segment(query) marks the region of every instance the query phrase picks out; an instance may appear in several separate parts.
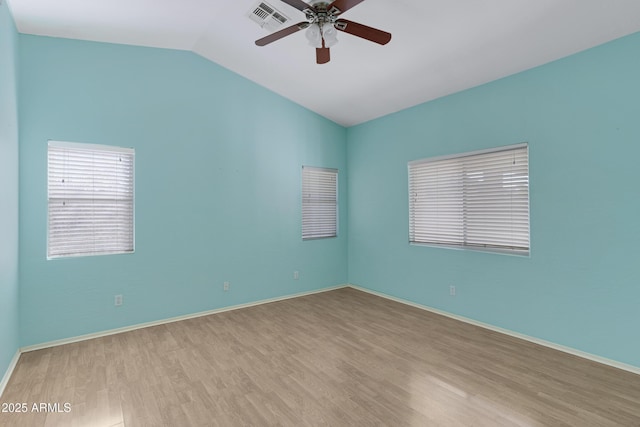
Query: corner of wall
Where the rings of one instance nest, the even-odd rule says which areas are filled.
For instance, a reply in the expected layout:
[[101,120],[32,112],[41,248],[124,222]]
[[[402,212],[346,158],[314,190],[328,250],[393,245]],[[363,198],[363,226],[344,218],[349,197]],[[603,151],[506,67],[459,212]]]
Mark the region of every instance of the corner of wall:
[[17,33],[11,13],[5,1],[0,6],[0,91],[3,95],[0,99],[0,197],[3,201],[0,210],[0,279],[0,350],[0,394],[8,381],[19,354],[18,273],[18,207],[19,203],[18,186],[18,122],[17,99]]

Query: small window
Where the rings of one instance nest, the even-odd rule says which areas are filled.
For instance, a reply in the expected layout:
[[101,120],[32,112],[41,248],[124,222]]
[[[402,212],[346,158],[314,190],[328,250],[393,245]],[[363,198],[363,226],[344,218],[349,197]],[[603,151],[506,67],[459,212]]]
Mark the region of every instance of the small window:
[[331,169],[303,166],[302,171],[302,240],[311,239],[333,237],[337,237],[337,212],[338,208],[337,197],[337,191],[338,171],[335,169]]
[[457,155],[420,160],[408,163],[409,183],[409,239],[411,243],[525,254],[529,254],[529,193],[528,148],[527,143],[512,146]]
[[49,141],[48,148],[48,243],[47,254],[49,258],[124,253],[134,252],[134,149],[99,145]]

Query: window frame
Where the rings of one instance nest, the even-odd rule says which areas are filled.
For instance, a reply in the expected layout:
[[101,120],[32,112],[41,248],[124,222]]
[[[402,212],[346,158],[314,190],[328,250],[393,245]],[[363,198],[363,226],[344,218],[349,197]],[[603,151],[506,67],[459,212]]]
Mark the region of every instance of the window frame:
[[[339,233],[339,170],[334,168],[319,167],[303,165],[301,175],[301,233],[303,241],[333,238],[338,237]],[[335,232],[331,235],[322,235],[319,233],[312,233],[312,230],[305,234],[305,170],[312,173],[314,172],[329,173],[333,174],[335,181],[335,208],[334,212]]]
[[[419,246],[435,247],[460,250],[467,250],[494,253],[529,257],[531,252],[530,209],[530,177],[529,146],[527,142],[522,143],[455,154],[432,157],[415,160],[407,163],[408,181],[408,221],[408,241],[410,245]],[[525,149],[526,161],[526,213],[526,224],[527,248],[502,246],[502,247],[489,244],[468,244],[465,236],[461,244],[449,242],[442,243],[412,240],[412,190],[412,168],[423,164],[456,159],[471,158],[488,154],[510,151],[522,150]],[[461,214],[463,222],[461,226],[465,235],[466,233],[467,226],[465,223],[468,214],[463,211]],[[460,195],[463,200],[465,196],[464,184]],[[464,181],[464,166],[462,166],[463,170],[460,179]],[[466,204],[465,199],[461,202]]]
[[[108,255],[122,255],[135,253],[135,243],[136,245],[135,232],[135,202],[136,198],[135,189],[135,148],[130,148],[110,145],[49,140],[47,146],[47,232],[46,259],[51,260]],[[51,253],[51,205],[52,201],[59,198],[50,196],[51,189],[50,185],[51,175],[51,164],[50,151],[53,146],[56,149],[76,151],[80,150],[90,152],[113,153],[120,153],[131,157],[131,175],[130,179],[131,195],[131,221],[130,225],[131,231],[130,249],[121,249],[105,251],[88,251],[69,253]]]

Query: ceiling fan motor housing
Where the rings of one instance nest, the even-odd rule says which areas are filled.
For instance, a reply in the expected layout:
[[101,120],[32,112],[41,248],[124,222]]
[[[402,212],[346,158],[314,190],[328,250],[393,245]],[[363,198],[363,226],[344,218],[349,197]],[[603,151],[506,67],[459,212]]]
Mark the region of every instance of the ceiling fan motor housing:
[[311,7],[304,11],[306,15],[307,20],[312,24],[317,24],[321,27],[326,23],[334,24],[337,19],[337,15],[342,12],[333,5],[330,10],[328,8],[330,4],[323,0],[319,0],[311,3],[310,5]]

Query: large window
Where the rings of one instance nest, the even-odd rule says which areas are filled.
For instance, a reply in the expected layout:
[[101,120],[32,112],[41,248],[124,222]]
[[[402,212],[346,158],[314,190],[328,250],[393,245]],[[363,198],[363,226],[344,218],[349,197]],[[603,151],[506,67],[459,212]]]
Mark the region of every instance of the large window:
[[48,258],[121,253],[129,253],[134,251],[134,150],[126,148],[54,141],[49,141],[48,150],[48,239],[47,252]]
[[338,171],[335,169],[331,169],[303,166],[302,171],[302,239],[311,239],[333,237],[337,237],[337,210],[338,206],[337,191],[337,183]]
[[525,143],[512,146],[463,154],[412,161],[408,164],[409,180],[409,238],[411,243],[525,254],[529,254],[529,196],[528,147]]

